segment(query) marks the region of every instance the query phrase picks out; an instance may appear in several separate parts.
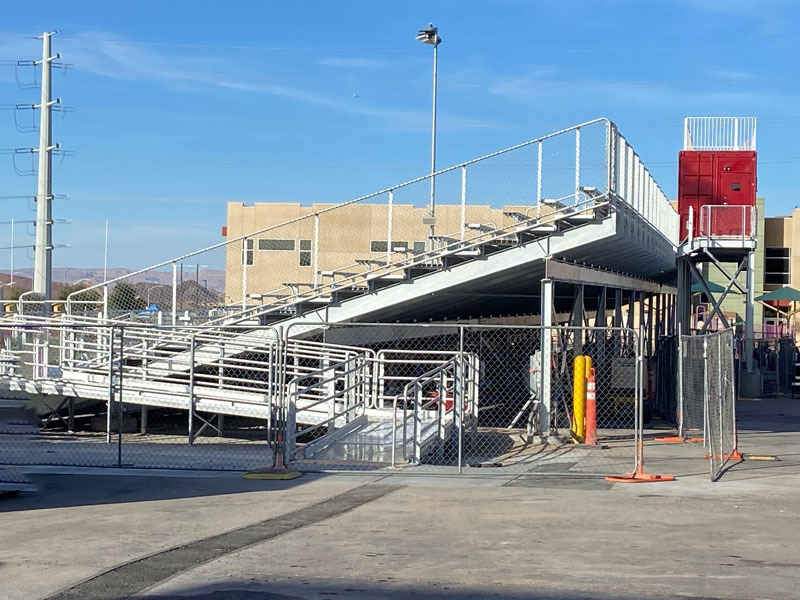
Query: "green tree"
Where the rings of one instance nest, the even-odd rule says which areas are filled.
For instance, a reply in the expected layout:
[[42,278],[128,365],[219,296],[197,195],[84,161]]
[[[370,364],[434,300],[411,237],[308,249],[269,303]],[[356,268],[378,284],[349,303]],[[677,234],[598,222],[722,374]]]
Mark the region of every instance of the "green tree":
[[[66,284],[62,286],[57,297],[58,300],[66,300],[70,294],[86,289],[89,285],[86,281],[81,281],[74,284]],[[92,290],[83,294],[79,294],[75,299],[76,300],[91,301],[100,299],[100,294],[98,290]]]
[[[71,301],[71,314],[82,314],[93,313],[101,310],[101,306],[102,294],[97,288],[75,295]],[[89,285],[85,282],[78,282],[69,286],[69,284],[62,286],[57,298],[59,300],[67,300],[70,294],[86,289]]]
[[115,286],[109,295],[108,300],[108,304],[109,310],[116,311],[125,311],[142,310],[147,307],[145,300],[138,296],[136,288],[132,285],[128,283],[122,282]]
[[8,289],[3,297],[6,300],[18,300],[21,294],[27,291],[15,285],[11,285]]

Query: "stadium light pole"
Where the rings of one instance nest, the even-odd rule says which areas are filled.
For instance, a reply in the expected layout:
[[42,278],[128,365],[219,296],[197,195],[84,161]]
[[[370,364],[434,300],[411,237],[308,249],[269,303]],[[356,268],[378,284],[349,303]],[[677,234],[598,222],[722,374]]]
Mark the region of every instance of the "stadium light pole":
[[[435,179],[434,175],[435,171],[436,139],[437,95],[437,75],[438,45],[443,41],[438,34],[438,28],[429,23],[428,27],[419,31],[415,39],[425,44],[433,45],[433,84],[432,117],[431,158],[430,199],[429,216],[423,221],[430,225],[430,237],[434,236],[435,232]],[[433,239],[429,239],[429,248],[433,249]]]

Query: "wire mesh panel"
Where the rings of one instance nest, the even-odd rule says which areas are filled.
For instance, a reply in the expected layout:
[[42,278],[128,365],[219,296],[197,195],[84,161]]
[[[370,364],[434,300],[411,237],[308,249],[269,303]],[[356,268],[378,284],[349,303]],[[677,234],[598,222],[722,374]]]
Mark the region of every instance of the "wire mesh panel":
[[[259,326],[175,328],[64,323],[51,326],[27,322],[2,328],[9,361],[1,381],[5,391],[16,389],[33,416],[29,427],[0,437],[0,459],[9,464],[53,464],[220,469],[249,469],[273,464],[278,447],[295,467],[308,470],[401,468],[409,472],[456,472],[621,474],[633,468],[641,411],[642,387],[640,344],[632,330],[592,328],[549,328],[469,325],[321,324],[294,326],[285,331]],[[547,427],[543,411],[553,415]]]
[[238,470],[267,466],[272,464],[279,404],[279,378],[284,364],[278,335],[268,328],[223,332],[137,327],[69,325],[40,326],[2,327],[4,344],[17,361],[16,370],[0,377],[4,398],[16,392],[27,419],[23,427],[5,428],[0,436],[0,461],[9,464],[42,464]]
[[[286,434],[293,441],[288,453],[296,468],[318,470],[401,468],[408,472],[473,472],[518,473],[621,474],[634,468],[637,418],[641,403],[640,363],[635,334],[629,330],[585,329],[551,329],[543,336],[541,327],[384,324],[315,324],[290,327],[287,346],[300,340],[323,347],[345,346],[358,351],[365,361],[356,368],[356,382],[345,379],[350,367],[339,365],[340,372],[321,366],[300,378],[289,379],[290,412],[296,414],[294,428]],[[577,348],[580,339],[580,356],[594,357],[590,380],[595,390],[591,423],[594,439],[572,428],[575,419],[573,358]],[[293,400],[317,386],[315,380],[330,387],[318,402],[330,407],[326,419],[316,419]],[[543,431],[541,415],[545,405],[554,415],[551,429]],[[369,393],[358,386],[359,379],[372,381]],[[357,390],[348,405],[343,395],[355,385]],[[542,362],[544,349],[550,357],[549,365]],[[580,412],[580,420],[588,420],[588,413]],[[588,375],[579,385],[588,388]],[[360,374],[369,367],[372,375]]]
[[712,482],[718,480],[730,459],[738,457],[735,403],[736,399],[735,378],[735,345],[734,330],[729,330],[696,336],[680,336],[680,365],[679,433],[685,440],[700,442],[707,448]]
[[711,477],[715,482],[721,475],[724,468],[737,450],[735,404],[735,392],[733,382],[733,345],[734,341],[733,330],[728,330],[707,336],[708,424],[709,457],[711,468]]
[[686,439],[705,443],[707,385],[706,372],[706,336],[680,336],[681,381],[679,411],[679,434]]

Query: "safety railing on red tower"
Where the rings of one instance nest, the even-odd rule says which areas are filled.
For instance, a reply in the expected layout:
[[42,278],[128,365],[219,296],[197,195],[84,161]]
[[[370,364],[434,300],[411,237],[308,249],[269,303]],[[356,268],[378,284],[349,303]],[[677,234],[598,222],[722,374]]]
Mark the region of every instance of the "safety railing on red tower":
[[757,239],[757,210],[755,206],[747,205],[703,205],[700,209],[698,234],[702,238],[708,238],[749,241]]

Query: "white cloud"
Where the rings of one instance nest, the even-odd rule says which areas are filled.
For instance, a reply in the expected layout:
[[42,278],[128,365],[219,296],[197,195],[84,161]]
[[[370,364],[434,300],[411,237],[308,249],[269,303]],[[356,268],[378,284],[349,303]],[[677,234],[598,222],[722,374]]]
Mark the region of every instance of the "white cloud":
[[[157,52],[147,46],[128,43],[107,33],[88,33],[72,38],[61,39],[63,54],[78,68],[97,75],[125,80],[148,80],[172,87],[196,86],[253,92],[284,98],[349,114],[367,116],[385,121],[390,125],[401,123],[406,127],[428,128],[430,113],[382,106],[378,107],[351,96],[334,96],[306,89],[271,83],[267,78],[235,70],[242,65],[234,66],[220,58],[180,56],[180,61],[171,56]],[[502,126],[498,121],[441,114],[440,123],[442,129],[464,129]],[[330,59],[338,62],[337,66],[352,66],[376,68],[382,62],[372,59]],[[181,68],[172,67],[179,63]]]

